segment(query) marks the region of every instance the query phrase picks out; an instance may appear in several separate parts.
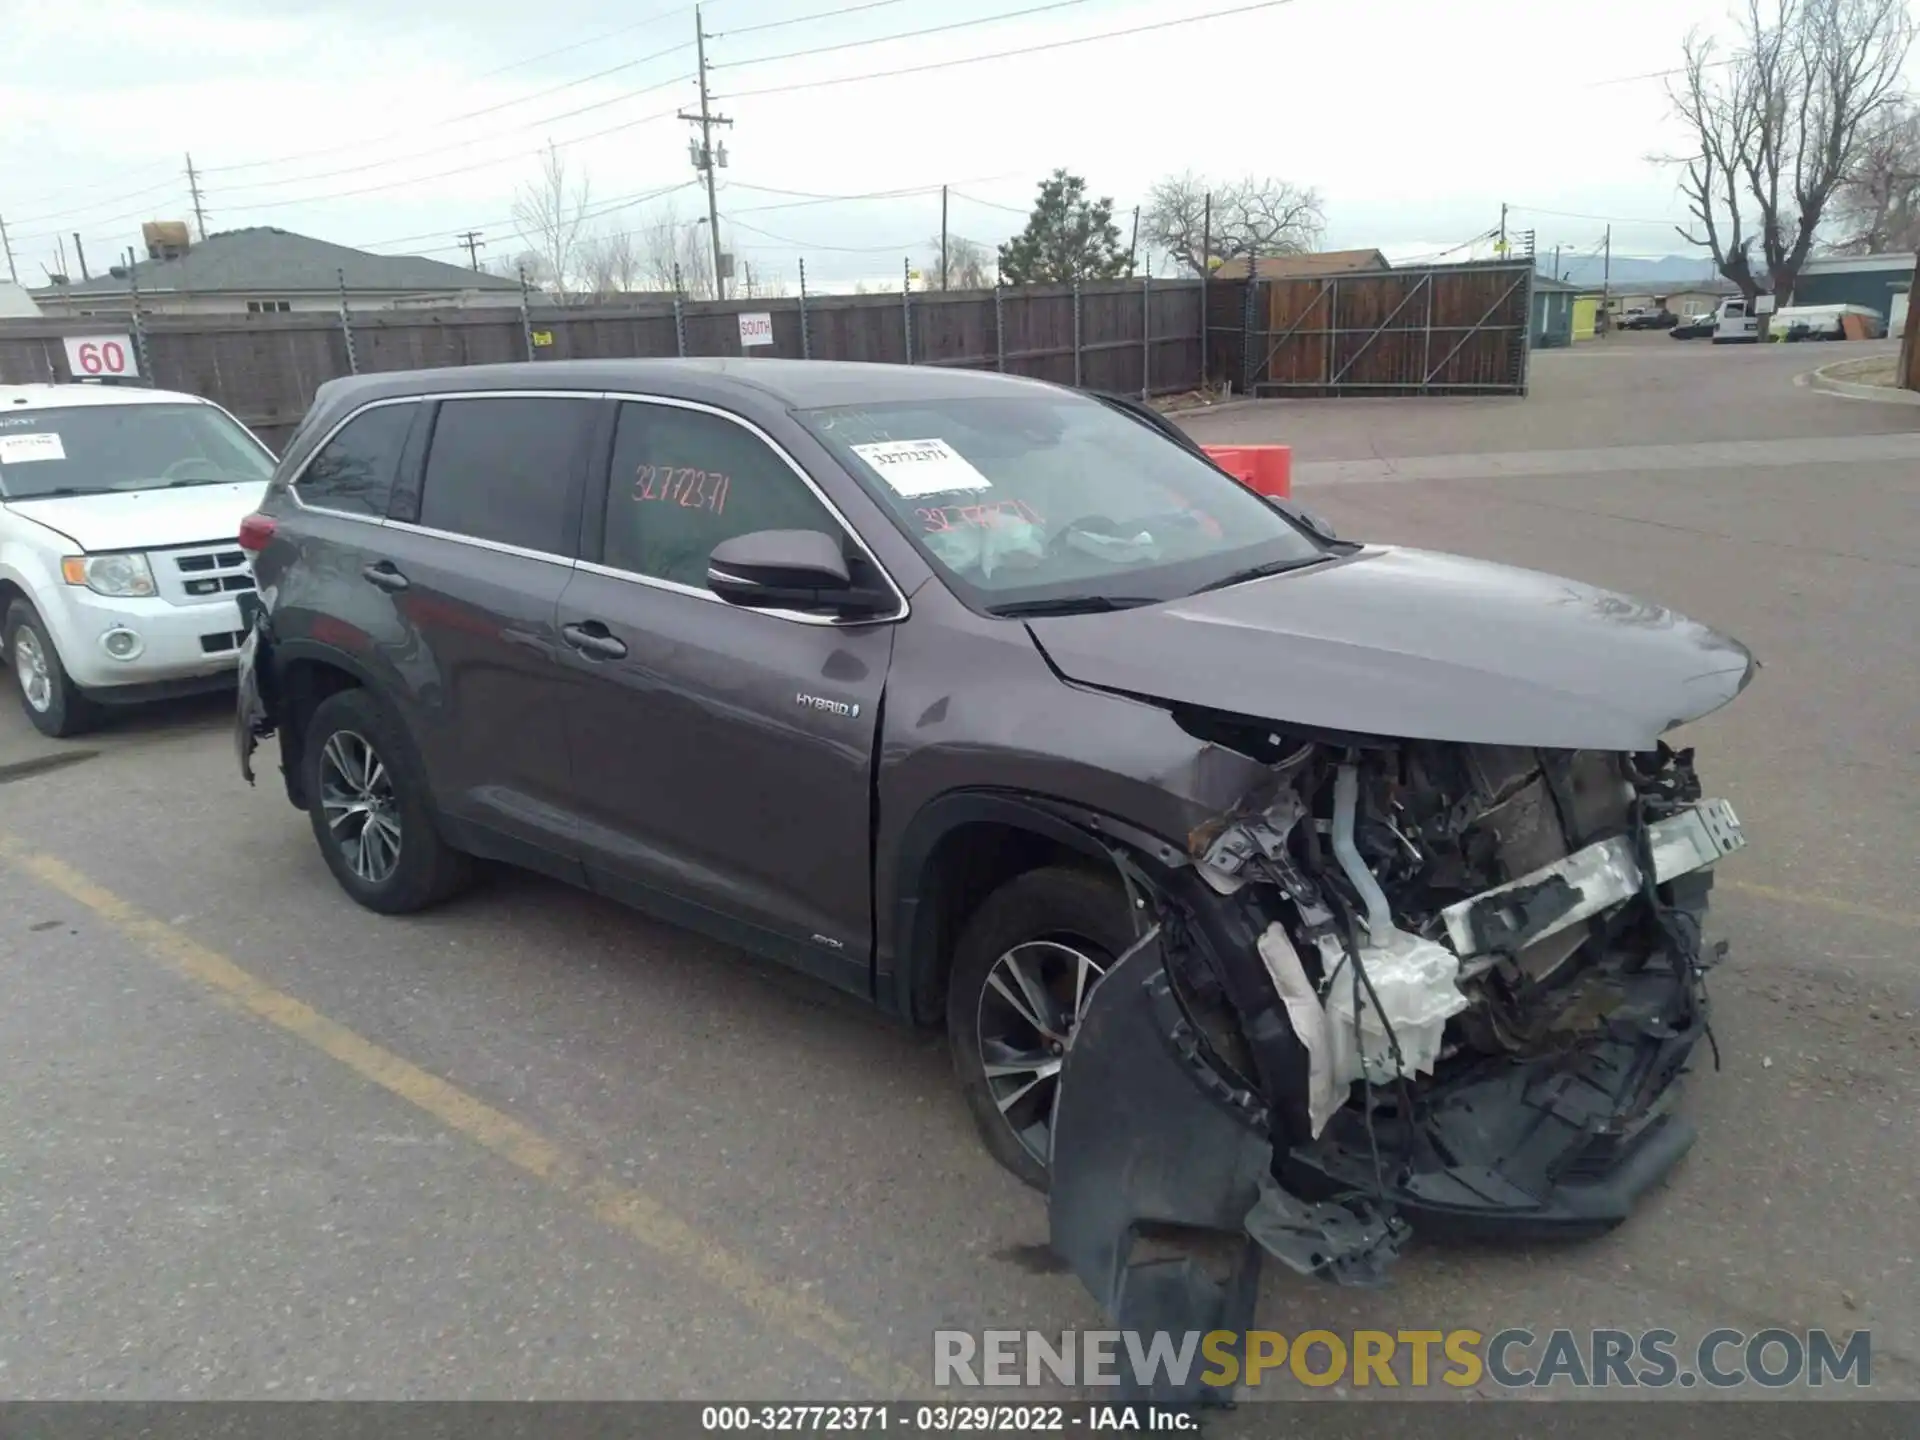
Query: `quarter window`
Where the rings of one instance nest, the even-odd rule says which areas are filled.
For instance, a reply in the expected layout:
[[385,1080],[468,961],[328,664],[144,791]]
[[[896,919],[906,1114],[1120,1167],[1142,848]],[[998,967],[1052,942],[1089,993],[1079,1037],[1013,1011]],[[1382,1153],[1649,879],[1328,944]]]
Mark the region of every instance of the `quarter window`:
[[604,563],[634,573],[705,590],[708,559],[715,545],[738,535],[765,530],[811,529],[840,538],[843,528],[798,475],[766,443],[740,424],[707,412],[646,403],[624,403],[618,419],[605,524]]
[[501,397],[442,401],[435,422],[425,471],[419,523],[426,527],[570,558],[576,550],[578,485],[585,448],[591,436],[595,401],[571,397]]
[[356,416],[318,451],[294,486],[302,502],[311,506],[379,518],[385,516],[399,459],[418,406],[410,403],[377,406]]

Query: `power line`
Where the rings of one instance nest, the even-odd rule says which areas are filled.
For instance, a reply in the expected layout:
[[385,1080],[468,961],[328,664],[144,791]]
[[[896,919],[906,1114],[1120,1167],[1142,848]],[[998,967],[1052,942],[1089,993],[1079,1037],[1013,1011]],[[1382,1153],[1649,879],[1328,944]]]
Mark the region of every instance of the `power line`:
[[[165,190],[175,190],[179,182],[176,175],[164,183],[126,194],[115,194],[111,200],[100,201],[61,212],[33,217],[19,223],[28,225],[53,224],[84,215],[105,205],[138,198]],[[105,222],[91,221],[87,224],[99,224]]]
[[[243,190],[263,189],[322,180],[369,171],[468,148],[473,145],[522,133],[666,89],[695,77],[683,74],[661,82],[557,114],[517,125],[482,136],[476,136],[406,155],[391,157],[324,172],[246,183],[239,187]],[[594,79],[689,48],[693,42],[686,42],[622,66],[615,67],[589,79]]]
[[738,220],[731,215],[721,216],[731,225],[796,249],[861,254],[899,254],[913,249],[925,242],[914,242],[904,245],[868,246],[846,246],[796,240]]
[[1472,236],[1464,241],[1429,254],[1425,254],[1395,262],[1397,266],[1429,264],[1437,261],[1460,250],[1469,248],[1483,241],[1498,236],[1499,230],[1497,226]]
[[[691,180],[685,180],[665,186],[623,197],[588,209],[580,215],[583,223],[686,189],[699,182]],[[403,244],[413,240],[437,237],[446,234],[443,229],[360,243],[350,247],[370,251],[385,246]],[[476,228],[482,231],[488,228],[518,225],[516,218],[510,215],[482,221]],[[464,248],[461,244],[431,248],[421,253]]]
[[[941,182],[850,194],[826,194],[759,185],[732,180],[725,188],[796,197],[786,202],[738,208],[734,213],[761,213],[773,210],[803,208],[821,204],[859,202],[874,200],[904,198],[937,192],[943,187]],[[991,184],[1008,179],[1023,172],[1007,172],[964,180],[958,183]],[[1026,210],[1014,211],[1024,216]]]
[[714,32],[712,38],[726,38],[766,30],[780,28],[882,8],[903,2],[900,0],[867,0],[867,3],[856,4],[800,16],[734,28],[720,32]]
[[[1690,66],[1673,68],[1589,82],[1584,88],[1599,88],[1654,79],[1667,78],[1688,73]],[[1701,68],[1715,68],[1733,63],[1737,57],[1729,56],[1721,58],[1703,61]]]
[[[242,208],[251,211],[299,206],[387,191],[491,168],[520,161],[537,151],[524,151],[430,173],[348,190],[262,202],[242,202]],[[611,134],[670,118],[676,113],[672,110],[666,110],[555,143],[555,148],[563,149]]]
[[[356,173],[428,158],[526,132],[665,89],[696,77],[683,74],[656,84],[504,130],[427,150],[328,174]],[[524,159],[525,151],[390,182],[321,194],[262,201],[239,200],[231,203],[247,211],[278,209],[376,193],[473,172]],[[659,112],[558,142],[560,149],[671,117],[673,110]],[[122,220],[148,215],[151,207],[143,206],[138,209],[87,221],[88,228],[99,228]],[[56,231],[15,237],[20,241],[58,238]],[[257,189],[292,181],[261,182]],[[309,176],[300,178],[310,180],[323,177]]]
[[1087,4],[1090,0],[1047,0],[1049,2],[1014,11],[886,35],[837,43],[716,64],[713,69],[734,68],[822,54],[959,30]]
[[518,69],[591,45],[598,44],[686,13],[691,10],[693,6],[680,6],[671,10],[660,12],[637,21],[512,62],[474,77],[475,81],[488,79]]
[[[301,160],[360,150],[398,138],[448,126],[494,113],[584,85],[691,48],[693,42],[682,42],[665,49],[568,81],[491,105],[367,139],[292,155],[205,168],[203,174],[222,174],[294,163]],[[352,172],[342,170],[277,181],[245,182],[248,189],[272,184],[292,183]],[[578,110],[528,123],[533,127],[585,111]]]
[[807,90],[933,71],[1046,52],[1116,38],[1157,31],[1184,25],[1271,9],[1290,4],[1294,0],[1257,0],[1253,3],[1164,21],[1129,27],[993,53],[860,74],[739,91],[719,98],[735,99]]
[[1547,209],[1542,207],[1515,204],[1510,206],[1511,210],[1560,218],[1580,219],[1608,223],[1671,226],[1679,223],[1669,218],[1657,219],[1642,217],[1626,217]]
[[1025,216],[1031,212],[1028,208],[1011,206],[986,200],[954,190],[952,193],[954,197],[973,204],[1018,215]]

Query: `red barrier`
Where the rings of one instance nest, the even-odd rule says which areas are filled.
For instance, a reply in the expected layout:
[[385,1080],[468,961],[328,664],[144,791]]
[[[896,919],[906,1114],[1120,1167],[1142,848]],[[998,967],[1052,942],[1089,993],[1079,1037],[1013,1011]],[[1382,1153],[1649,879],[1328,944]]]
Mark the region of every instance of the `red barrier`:
[[1203,446],[1215,462],[1257,493],[1282,498],[1291,498],[1291,451],[1288,445],[1256,445],[1252,446]]

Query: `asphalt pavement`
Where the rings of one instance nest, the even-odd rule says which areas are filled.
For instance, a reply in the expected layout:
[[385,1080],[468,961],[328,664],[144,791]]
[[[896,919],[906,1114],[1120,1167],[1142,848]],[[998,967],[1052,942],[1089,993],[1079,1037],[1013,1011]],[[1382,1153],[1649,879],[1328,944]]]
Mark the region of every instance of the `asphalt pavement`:
[[[1043,1204],[991,1164],[971,1134],[939,1037],[916,1034],[736,953],[532,876],[500,873],[448,908],[400,921],[349,904],[271,778],[250,791],[234,771],[229,706],[216,698],[125,716],[84,742],[44,742],[27,729],[8,693],[0,714],[0,1238],[9,1295],[0,1332],[0,1397],[855,1398],[927,1393],[935,1328],[1097,1328],[1094,1304],[1046,1259]],[[1734,800],[1753,843],[1725,864],[1714,924],[1733,952],[1712,980],[1721,1066],[1694,1075],[1687,1100],[1702,1137],[1668,1185],[1614,1235],[1572,1247],[1411,1248],[1384,1289],[1356,1292],[1269,1274],[1259,1322],[1284,1330],[1623,1326],[1870,1329],[1875,1394],[1920,1398],[1920,986],[1913,960],[1920,937],[1920,412],[1819,394],[1794,383],[1827,349],[1728,349],[1622,337],[1537,358],[1529,400],[1302,402],[1242,406],[1187,421],[1204,440],[1294,442],[1300,498],[1348,534],[1498,558],[1644,594],[1734,633],[1766,666],[1738,703],[1688,730],[1710,790]],[[1249,1406],[1220,1433],[1259,1433]]]

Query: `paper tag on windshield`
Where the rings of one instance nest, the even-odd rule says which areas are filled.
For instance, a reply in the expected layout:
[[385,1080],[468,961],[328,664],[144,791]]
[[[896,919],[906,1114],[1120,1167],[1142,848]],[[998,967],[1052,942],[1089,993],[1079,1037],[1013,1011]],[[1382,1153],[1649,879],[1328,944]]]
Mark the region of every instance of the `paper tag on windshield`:
[[0,464],[22,464],[36,461],[65,460],[65,453],[59,434],[51,432],[36,432],[22,435],[0,436]]
[[850,446],[898,495],[911,498],[949,492],[992,489],[990,480],[943,440],[934,438],[877,442]]

